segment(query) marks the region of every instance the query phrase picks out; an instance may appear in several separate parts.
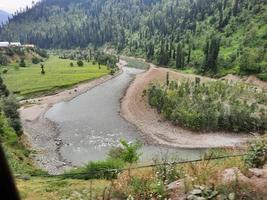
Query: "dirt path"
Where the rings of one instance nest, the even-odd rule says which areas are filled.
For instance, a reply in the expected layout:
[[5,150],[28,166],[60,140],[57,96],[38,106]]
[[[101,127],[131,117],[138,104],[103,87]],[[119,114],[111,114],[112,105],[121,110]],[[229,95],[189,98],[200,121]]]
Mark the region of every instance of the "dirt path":
[[62,101],[69,101],[74,98],[84,93],[98,85],[103,83],[121,74],[122,71],[121,68],[126,65],[126,61],[121,61],[117,64],[120,70],[113,76],[107,75],[102,77],[85,83],[80,84],[70,89],[65,90],[54,95],[47,96],[33,99],[26,100],[21,102],[21,106],[20,113],[23,126],[24,132],[26,136],[27,144],[29,144],[31,148],[37,152],[33,158],[37,166],[38,166],[52,174],[57,174],[71,167],[71,163],[69,163],[61,157],[59,150],[62,145],[62,141],[58,139],[59,131],[56,124],[48,120],[44,115],[53,105]]
[[[170,80],[193,79],[197,76],[195,75],[178,73],[165,68],[156,68],[152,65],[150,69],[144,73],[138,75],[134,81],[127,90],[126,94],[122,100],[121,109],[121,114],[124,118],[138,127],[151,143],[164,145],[172,147],[191,148],[200,148],[223,147],[233,147],[242,144],[248,139],[248,135],[243,135],[231,133],[216,132],[208,133],[196,133],[171,124],[171,123],[166,121],[153,109],[148,104],[147,97],[143,97],[143,91],[148,88],[148,85],[153,82],[163,82],[166,78],[166,73],[170,72]],[[201,77],[203,81],[208,81],[213,79]]]

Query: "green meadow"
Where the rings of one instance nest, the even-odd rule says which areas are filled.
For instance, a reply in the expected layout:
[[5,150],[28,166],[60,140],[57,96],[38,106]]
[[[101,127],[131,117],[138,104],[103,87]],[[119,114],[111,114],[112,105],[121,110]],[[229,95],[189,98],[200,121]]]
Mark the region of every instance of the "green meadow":
[[[59,89],[69,87],[82,82],[95,79],[108,74],[110,71],[106,66],[102,66],[99,68],[98,64],[94,64],[86,62],[85,61],[83,66],[79,67],[76,62],[68,59],[60,59],[56,56],[50,56],[50,58],[46,60],[42,63],[44,65],[45,75],[41,75],[41,68],[40,64],[33,64],[26,61],[27,67],[19,67],[19,63],[12,63],[7,67],[8,71],[6,74],[1,74],[4,80],[9,89],[17,95],[23,97],[31,97],[31,96],[54,92]],[[73,63],[73,67],[70,66],[70,63]]]

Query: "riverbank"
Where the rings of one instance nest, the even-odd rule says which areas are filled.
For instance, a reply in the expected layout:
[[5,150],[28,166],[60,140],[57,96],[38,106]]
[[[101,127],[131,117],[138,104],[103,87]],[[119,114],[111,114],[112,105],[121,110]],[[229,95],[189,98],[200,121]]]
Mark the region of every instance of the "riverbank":
[[228,133],[224,132],[196,133],[177,126],[172,125],[171,123],[165,120],[158,114],[156,110],[151,108],[148,103],[147,97],[144,95],[143,91],[147,89],[150,83],[161,83],[165,81],[167,72],[169,72],[170,80],[195,79],[195,77],[200,77],[204,81],[212,81],[213,79],[205,77],[195,76],[197,75],[179,73],[165,68],[157,68],[151,64],[151,68],[147,71],[141,74],[137,75],[135,80],[131,84],[122,100],[121,107],[121,114],[126,120],[135,125],[140,129],[143,135],[152,144],[157,144],[177,148],[205,148],[228,147],[233,147],[242,145],[248,140],[250,136],[242,134]]
[[31,149],[37,151],[33,156],[33,160],[37,166],[47,171],[51,174],[57,174],[63,171],[72,167],[72,164],[62,158],[59,150],[62,145],[62,141],[58,138],[59,133],[58,126],[53,122],[47,119],[44,115],[53,105],[62,101],[66,102],[71,100],[76,97],[101,84],[116,77],[122,73],[122,67],[126,65],[126,61],[121,61],[117,64],[120,70],[114,75],[107,75],[95,80],[80,84],[72,88],[58,93],[54,95],[25,100],[21,102],[22,105],[20,111],[21,118],[26,139]]

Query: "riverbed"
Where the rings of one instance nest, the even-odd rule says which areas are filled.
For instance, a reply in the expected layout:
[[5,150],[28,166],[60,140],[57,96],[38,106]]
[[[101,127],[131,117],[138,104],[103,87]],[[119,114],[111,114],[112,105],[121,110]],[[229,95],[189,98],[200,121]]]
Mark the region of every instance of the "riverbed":
[[141,150],[142,154],[141,158],[143,162],[149,162],[158,155],[162,155],[166,156],[166,153],[175,160],[183,160],[196,159],[200,157],[205,153],[205,149],[192,149],[170,148],[159,146],[161,145],[150,144],[138,129],[120,116],[120,100],[123,96],[128,86],[132,82],[136,75],[142,73],[143,70],[132,68],[124,67],[123,71],[120,75],[97,86],[69,101],[63,101],[54,105],[46,112],[45,117],[56,123],[59,134],[57,140],[61,141],[62,145],[59,150],[62,157],[73,165],[78,166],[88,163],[88,161],[95,161],[105,159],[107,153],[111,148],[119,145],[119,140],[124,139],[129,142],[138,140],[144,144]]

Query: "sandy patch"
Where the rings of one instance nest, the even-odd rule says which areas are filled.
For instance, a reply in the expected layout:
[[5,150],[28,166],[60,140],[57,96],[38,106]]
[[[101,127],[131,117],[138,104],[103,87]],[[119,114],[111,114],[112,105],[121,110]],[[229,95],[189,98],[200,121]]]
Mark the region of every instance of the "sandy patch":
[[[148,104],[147,97],[143,97],[143,91],[148,88],[149,84],[153,82],[163,82],[166,78],[166,73],[170,72],[170,80],[195,79],[196,75],[178,73],[166,68],[156,68],[152,65],[150,69],[144,73],[137,75],[136,78],[127,90],[126,94],[122,100],[121,109],[121,114],[125,119],[134,124],[139,128],[150,143],[163,145],[172,147],[191,148],[200,148],[223,147],[232,147],[237,146],[247,141],[248,137],[247,135],[220,132],[204,133],[196,133],[171,124],[171,123],[165,120],[158,114],[156,110],[151,108]],[[201,77],[202,81],[208,81],[213,79]]]

